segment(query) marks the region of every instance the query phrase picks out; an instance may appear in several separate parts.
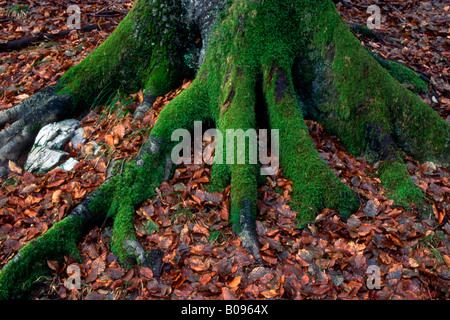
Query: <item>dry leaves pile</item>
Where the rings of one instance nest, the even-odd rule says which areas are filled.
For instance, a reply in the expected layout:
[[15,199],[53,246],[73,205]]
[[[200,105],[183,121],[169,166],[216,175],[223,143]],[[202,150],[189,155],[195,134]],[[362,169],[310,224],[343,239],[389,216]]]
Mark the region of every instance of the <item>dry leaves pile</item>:
[[[264,263],[259,266],[242,247],[240,239],[233,234],[229,225],[229,187],[219,193],[210,193],[205,189],[210,180],[210,167],[203,165],[179,166],[170,182],[160,184],[155,199],[149,199],[136,211],[135,228],[140,242],[148,250],[155,248],[163,250],[163,275],[157,280],[150,269],[137,266],[127,270],[122,267],[110,249],[111,226],[108,222],[90,231],[79,245],[82,262],[66,256],[63,261],[47,261],[52,273],[41,281],[42,285],[32,294],[35,299],[368,299],[448,299],[450,279],[450,227],[449,222],[450,200],[450,172],[431,163],[422,164],[408,158],[407,167],[415,183],[420,187],[434,207],[433,216],[420,217],[394,205],[375,176],[377,168],[347,153],[337,138],[328,136],[320,124],[306,120],[311,136],[320,155],[343,182],[359,195],[362,205],[347,221],[342,221],[334,210],[324,209],[314,223],[302,231],[296,227],[296,213],[289,208],[291,182],[280,172],[259,189],[257,231]],[[124,101],[92,111],[81,120],[87,142],[77,149],[69,145],[65,149],[80,162],[71,172],[56,169],[45,175],[35,176],[20,169],[14,163],[10,164],[13,174],[5,181],[0,181],[0,268],[25,244],[44,232],[63,217],[90,192],[104,181],[108,165],[115,159],[133,157],[144,141],[147,132],[154,124],[161,109],[190,83],[186,81],[182,87],[157,100],[142,122],[133,121],[130,113],[142,100],[142,91]],[[31,63],[21,81],[1,78],[28,94],[54,80],[63,70],[60,64],[41,64],[44,70]],[[409,51],[398,51],[394,45],[373,42],[379,51],[394,58],[401,56],[407,62],[414,57],[437,80],[449,72],[444,65],[423,59],[412,53],[415,47],[408,44]],[[4,77],[16,78],[10,67],[17,64],[19,55],[24,55],[23,69],[38,56],[42,59],[47,56],[64,61],[61,51],[43,47],[0,55],[0,59],[12,58]],[[66,269],[71,265],[80,266],[82,286],[80,290],[68,290],[64,284],[69,277]],[[79,39],[84,48],[76,62],[105,37],[95,34]],[[341,13],[355,22],[365,16],[362,8],[341,6]],[[445,85],[436,81],[442,108],[436,108],[444,117],[449,107]],[[369,290],[371,278],[370,266],[378,266],[381,288]],[[20,101],[12,90],[1,98],[5,105]],[[386,19],[394,24],[399,18],[393,9]],[[412,34],[423,34],[411,24],[404,24]],[[52,74],[49,78],[42,78],[30,70]],[[93,155],[95,147],[94,142],[101,146],[99,155]],[[428,48],[431,55],[440,50],[438,46]],[[397,6],[399,2],[391,1],[387,6]],[[370,1],[351,1],[363,5]],[[405,4],[410,2],[419,5],[417,1],[401,1]],[[428,43],[434,43],[435,38],[428,38]],[[387,34],[393,28],[385,28]]]
[[[85,32],[73,30],[68,36],[52,40],[48,40],[40,44],[30,46],[20,51],[0,52],[0,109],[11,107],[44,87],[54,84],[70,67],[78,63],[90,52],[106,39],[115,28]],[[54,34],[67,29],[67,22],[70,15],[66,10],[70,4],[63,1],[53,0],[39,2],[30,0],[17,2],[2,0],[0,4],[0,43],[10,40],[16,40],[33,36],[39,33],[45,33]],[[123,18],[132,5],[133,1],[112,1],[99,0],[79,3],[81,14],[81,26],[92,24],[102,26],[109,24],[117,25]]]

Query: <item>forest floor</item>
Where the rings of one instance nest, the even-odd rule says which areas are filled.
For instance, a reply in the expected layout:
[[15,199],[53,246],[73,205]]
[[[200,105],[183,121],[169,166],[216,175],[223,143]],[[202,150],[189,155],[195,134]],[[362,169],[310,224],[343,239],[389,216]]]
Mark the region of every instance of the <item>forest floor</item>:
[[[158,188],[156,197],[147,201],[136,211],[135,226],[139,240],[146,249],[159,248],[164,252],[162,277],[155,279],[150,269],[137,266],[129,269],[123,269],[110,249],[111,224],[107,221],[89,232],[79,245],[82,261],[67,256],[61,261],[48,261],[49,273],[38,280],[31,299],[365,299],[450,299],[450,171],[430,163],[423,163],[407,158],[407,167],[415,184],[423,191],[433,208],[433,215],[421,217],[393,204],[376,175],[377,168],[348,153],[338,138],[328,135],[319,123],[306,121],[312,138],[321,156],[340,179],[359,195],[362,205],[345,223],[334,210],[325,209],[317,217],[315,223],[302,230],[296,228],[296,213],[289,208],[291,182],[283,177],[282,170],[259,189],[257,228],[264,264],[256,264],[251,256],[242,248],[240,239],[232,233],[229,223],[229,187],[220,193],[208,193],[205,187],[210,180],[210,167],[206,165],[178,166],[172,179]],[[37,237],[66,215],[105,179],[108,164],[114,159],[130,159],[136,154],[163,107],[191,83],[186,80],[183,86],[158,99],[142,121],[132,121],[132,111],[142,99],[142,92],[114,99],[106,106],[92,106],[91,111],[80,118],[87,141],[94,141],[102,146],[100,156],[92,156],[92,145],[86,143],[77,149],[68,144],[66,151],[80,162],[69,173],[56,168],[43,176],[25,172],[16,164],[10,162],[11,173],[7,180],[0,180],[0,268],[4,265],[27,243]],[[376,32],[397,40],[371,39],[362,35],[356,35],[366,47],[384,57],[393,59],[430,76],[430,93],[421,97],[445,119],[450,122],[450,60],[448,18],[450,7],[442,1],[406,1],[388,1],[382,5],[382,29]],[[0,109],[11,107],[43,87],[53,84],[69,68],[80,61],[103,41],[115,28],[87,32],[73,31],[67,36],[27,47],[19,51],[0,52]],[[55,0],[40,4],[34,1],[19,1],[27,6],[13,8],[8,1],[0,0],[0,43],[33,35],[39,32],[56,33],[66,28],[66,6]],[[83,25],[90,23],[101,25],[118,23],[132,6],[132,1],[99,1],[80,1]],[[365,24],[368,18],[367,7],[376,1],[362,0],[338,4],[338,9],[345,20],[354,23]],[[68,278],[67,269],[69,265],[78,265],[81,271],[81,289],[68,290],[64,284]]]

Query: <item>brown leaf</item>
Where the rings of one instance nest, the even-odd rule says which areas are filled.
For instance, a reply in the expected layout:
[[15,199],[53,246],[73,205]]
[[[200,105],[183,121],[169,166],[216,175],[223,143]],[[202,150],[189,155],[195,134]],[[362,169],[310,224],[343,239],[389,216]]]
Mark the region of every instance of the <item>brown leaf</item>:
[[220,211],[219,215],[222,220],[227,221],[228,221],[229,217],[229,201],[225,201],[224,203],[223,201],[222,209]]
[[27,238],[30,239],[34,238],[36,235],[40,233],[40,230],[39,229],[35,227],[32,227],[27,229]]
[[137,94],[137,98],[138,96],[139,103],[142,103],[144,99],[143,92],[141,88]]
[[222,296],[223,300],[236,300],[236,297],[235,292],[225,287],[223,287],[222,290]]
[[54,204],[59,202],[62,194],[62,190],[59,189],[55,191],[52,195],[52,203]]
[[37,216],[37,212],[27,209],[23,212],[27,215],[27,216],[32,218]]
[[34,191],[38,189],[39,187],[35,184],[30,184],[26,186],[18,193],[22,194],[26,194]]
[[93,266],[90,270],[88,275],[85,280],[86,283],[90,283],[95,281],[97,278],[98,274],[98,270],[97,268]]
[[59,271],[59,265],[57,261],[51,260],[47,260],[47,264],[49,267],[51,269],[57,272]]
[[404,244],[398,237],[391,234],[390,234],[385,235],[396,245],[400,247],[404,247]]
[[124,275],[125,271],[123,268],[117,267],[113,267],[115,268],[109,268],[106,272],[108,276],[112,279],[116,280],[121,278]]
[[22,174],[23,171],[22,168],[12,161],[10,159],[8,165],[10,170],[13,172],[20,174]]
[[207,266],[201,258],[199,257],[194,256],[187,259],[186,263],[195,271],[199,272],[206,271],[208,267]]
[[106,134],[104,138],[106,143],[109,145],[113,147],[117,144],[119,143],[118,138],[117,138],[114,136],[110,134]]
[[205,273],[207,274],[204,274],[200,277],[199,284],[200,285],[202,286],[207,284],[208,283],[209,283],[212,278],[211,274],[209,273]]
[[230,288],[234,288],[238,286],[239,286],[242,277],[240,276],[238,276],[234,278],[228,285]]
[[121,122],[115,126],[112,130],[116,133],[119,138],[122,139],[124,138],[126,132],[124,124]]
[[277,265],[278,261],[277,258],[265,255],[261,255],[262,259],[270,264],[275,265]]
[[229,275],[232,271],[232,264],[226,257],[219,262],[214,265],[213,270],[214,271],[218,273],[221,277],[225,277]]
[[198,223],[196,223],[192,229],[193,233],[196,233],[203,234],[208,237],[210,236],[210,232],[209,232],[208,228],[207,228],[203,226]]
[[140,274],[149,279],[153,278],[153,271],[149,268],[145,267],[141,267],[140,272]]
[[172,238],[168,236],[164,237],[161,237],[160,240],[158,247],[163,250],[167,250],[171,247],[172,243]]
[[450,256],[446,255],[443,255],[443,259],[444,259],[448,267],[450,267]]
[[45,188],[51,188],[59,186],[63,184],[66,180],[64,179],[61,179],[57,180],[49,184],[45,185]]
[[276,297],[277,295],[278,297],[278,292],[274,289],[270,290],[261,292],[261,296],[262,294],[265,298],[269,299],[272,299]]
[[105,295],[99,293],[93,292],[92,292],[88,294],[85,299],[88,300],[103,300],[105,297]]
[[383,263],[388,264],[389,264],[393,261],[392,260],[389,255],[385,252],[382,252],[380,255],[380,257]]

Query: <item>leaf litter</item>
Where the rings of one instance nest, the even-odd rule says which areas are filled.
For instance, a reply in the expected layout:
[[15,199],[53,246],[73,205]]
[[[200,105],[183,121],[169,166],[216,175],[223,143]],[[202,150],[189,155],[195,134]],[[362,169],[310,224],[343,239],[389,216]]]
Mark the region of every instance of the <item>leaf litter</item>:
[[[70,256],[61,261],[47,261],[51,275],[33,294],[33,299],[85,299],[89,300],[120,299],[420,299],[448,299],[450,279],[449,225],[450,191],[449,172],[445,168],[407,158],[407,167],[415,184],[421,188],[434,208],[433,215],[422,217],[395,206],[374,174],[378,168],[368,165],[364,159],[351,156],[336,137],[327,135],[321,125],[312,121],[306,121],[311,136],[322,158],[343,182],[359,195],[362,204],[358,211],[343,222],[334,210],[324,209],[308,227],[301,230],[296,227],[296,214],[289,206],[291,182],[283,176],[282,169],[275,176],[267,177],[267,183],[259,189],[257,227],[263,264],[256,264],[252,256],[242,248],[241,240],[232,233],[228,220],[230,186],[219,193],[209,193],[205,187],[210,180],[210,167],[206,165],[179,165],[171,181],[161,184],[154,199],[149,199],[136,211],[135,228],[139,240],[145,249],[160,248],[163,252],[163,274],[156,279],[150,269],[138,266],[128,269],[122,267],[110,249],[111,227],[107,223],[90,231],[79,245],[81,262]],[[93,109],[81,120],[87,142],[77,149],[69,145],[65,149],[80,162],[69,173],[56,168],[43,176],[25,172],[15,163],[10,164],[12,174],[0,184],[0,267],[7,263],[25,244],[39,236],[64,217],[105,179],[108,165],[114,159],[131,159],[145,140],[145,134],[154,124],[161,109],[191,83],[187,80],[182,87],[158,99],[140,123],[132,121],[131,112],[143,97],[141,92],[126,98],[132,101],[123,106],[119,103],[112,113],[110,105]],[[69,290],[63,285],[68,278],[67,267],[74,264],[80,267],[82,288]],[[359,7],[338,6],[342,15],[358,23],[364,15]],[[448,114],[448,91],[436,81],[442,104],[436,110],[445,118]],[[368,289],[370,265],[379,267],[381,288]],[[408,57],[414,53],[395,50],[388,44],[375,44],[371,46],[386,54]],[[441,64],[419,59],[433,76],[449,73]],[[13,95],[1,97],[6,107],[21,98]],[[393,24],[403,19],[392,10],[386,20]],[[101,154],[94,156],[91,141],[101,146]],[[407,23],[403,27],[417,35],[422,31]],[[54,81],[50,78],[34,84],[37,88]],[[404,1],[406,10],[411,11],[413,1]],[[86,43],[95,39],[90,36],[79,40]],[[52,72],[64,72],[56,64]],[[30,94],[34,91],[27,82],[26,86]],[[363,6],[368,1],[354,1]],[[390,33],[392,28],[385,28],[382,32]],[[33,55],[33,50],[22,52]],[[14,59],[16,53],[8,53]]]

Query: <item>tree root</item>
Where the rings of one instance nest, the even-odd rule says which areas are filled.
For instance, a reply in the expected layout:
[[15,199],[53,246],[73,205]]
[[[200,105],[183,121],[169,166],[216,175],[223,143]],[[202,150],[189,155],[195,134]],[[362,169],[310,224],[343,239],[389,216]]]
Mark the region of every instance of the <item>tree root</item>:
[[19,297],[25,293],[30,289],[37,278],[45,272],[46,268],[46,260],[52,260],[59,259],[64,255],[73,255],[79,259],[81,258],[77,248],[77,244],[83,234],[89,230],[94,224],[99,222],[105,217],[105,213],[89,209],[91,203],[98,200],[96,199],[106,197],[103,193],[106,187],[101,187],[90,195],[67,216],[62,220],[56,223],[48,230],[43,234],[23,247],[2,269],[0,275],[0,300],[10,299]]
[[292,205],[298,212],[297,218],[302,225],[313,221],[318,212],[325,208],[333,208],[338,210],[343,217],[347,217],[358,209],[360,204],[356,196],[346,185],[341,182],[320,157],[312,142],[298,105],[298,102],[294,94],[294,87],[291,74],[282,69],[275,64],[265,70],[264,77],[265,81],[264,88],[268,105],[270,126],[274,129],[280,129],[280,158],[283,171],[293,182],[293,188]]
[[8,173],[8,160],[17,161],[24,152],[31,147],[34,139],[40,128],[49,123],[70,117],[71,113],[72,99],[70,95],[59,95],[55,93],[54,86],[42,90],[15,106],[6,110],[0,111],[0,128],[4,128],[0,132],[0,177],[5,177]]
[[[171,157],[173,148],[172,134],[176,128],[195,132],[194,122],[213,123],[223,134],[228,130],[252,130],[258,127],[257,118],[267,111],[270,130],[280,130],[280,163],[287,178],[293,181],[292,205],[298,212],[298,223],[302,227],[314,220],[315,215],[325,208],[337,209],[344,219],[359,208],[359,201],[347,186],[341,182],[320,157],[309,135],[302,117],[309,116],[322,123],[329,133],[338,135],[350,153],[368,157],[371,162],[380,162],[380,178],[394,200],[400,205],[411,208],[423,204],[423,196],[411,180],[400,156],[403,151],[420,160],[430,160],[449,167],[450,141],[450,126],[416,96],[396,81],[360,44],[342,20],[331,1],[254,1],[234,0],[210,34],[204,61],[193,83],[162,110],[149,138],[133,161],[125,165],[123,173],[114,175],[91,195],[68,216],[22,250],[0,273],[0,298],[11,297],[29,285],[35,265],[43,265],[46,258],[76,252],[76,243],[88,222],[109,217],[113,219],[112,250],[123,264],[139,263],[153,268],[155,276],[159,274],[158,252],[147,253],[137,240],[133,224],[135,211],[143,202],[154,195],[154,191],[162,181],[169,179],[174,167]],[[89,103],[104,90],[115,90],[127,85],[129,90],[144,88],[148,98],[135,116],[140,116],[153,97],[171,89],[179,75],[176,68],[180,65],[180,57],[172,51],[176,46],[154,18],[149,25],[148,16],[153,16],[153,9],[170,21],[170,26],[177,25],[178,2],[168,8],[137,0],[131,12],[105,43],[65,75],[57,92],[69,94],[48,99],[38,94],[35,99],[47,101],[43,105],[61,106],[61,101],[75,100],[75,104]],[[227,163],[214,161],[212,173],[213,189],[231,183],[231,222],[234,230],[242,239],[242,245],[260,263],[259,246],[256,230],[258,165],[251,161],[250,147],[256,147],[249,137],[235,144],[234,137],[224,139],[234,139],[224,154]],[[0,113],[0,125],[17,120],[18,110]],[[24,127],[20,123],[7,130],[2,139],[6,139],[9,132],[20,132]],[[105,54],[119,57],[115,63],[105,62]],[[146,43],[160,44],[157,51],[147,48]],[[25,287],[17,285],[19,278],[29,282]],[[140,26],[137,31],[148,30],[135,38],[136,25]],[[262,101],[257,100],[257,92],[262,92]],[[136,66],[136,61],[145,61],[142,65]]]
[[394,159],[382,162],[379,169],[379,174],[382,184],[388,189],[388,197],[393,200],[394,200],[395,204],[403,207],[408,210],[412,210],[417,211],[420,216],[424,216],[428,214],[432,213],[432,208],[426,201],[426,197],[418,187],[416,187],[411,179],[406,167],[401,159]]
[[153,105],[156,100],[157,97],[149,93],[144,94],[144,98],[141,104],[138,106],[133,115],[133,119],[136,120],[138,120],[142,118],[145,114]]

